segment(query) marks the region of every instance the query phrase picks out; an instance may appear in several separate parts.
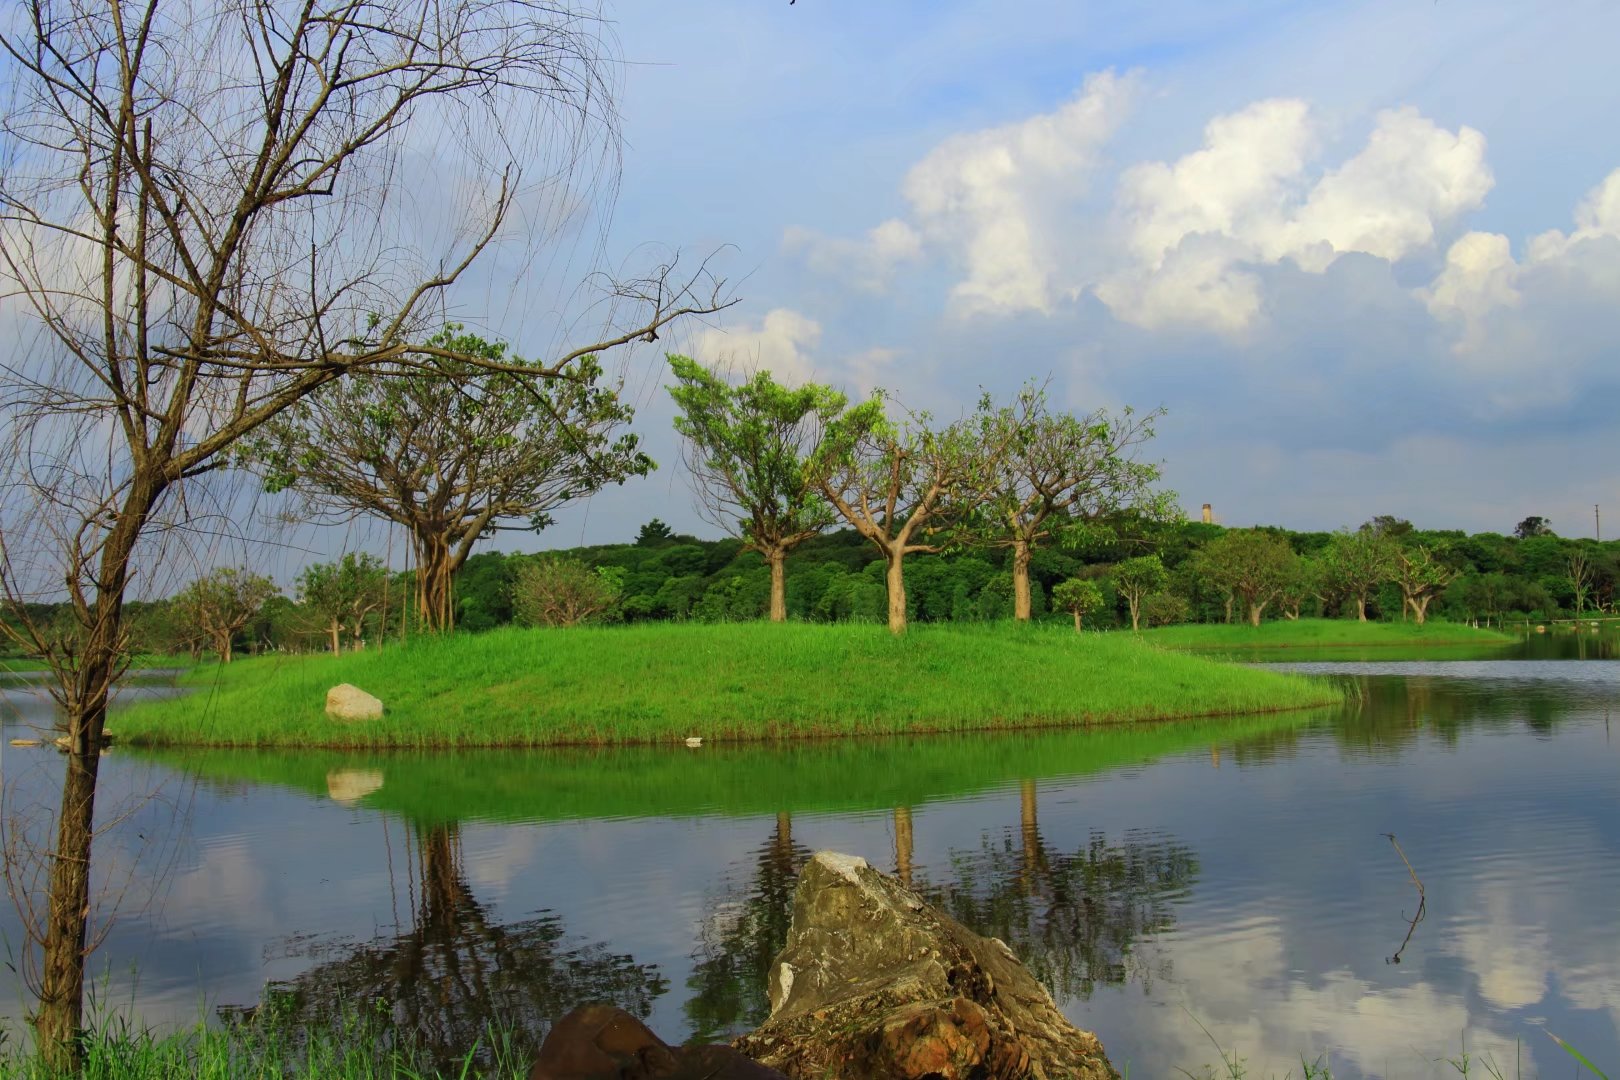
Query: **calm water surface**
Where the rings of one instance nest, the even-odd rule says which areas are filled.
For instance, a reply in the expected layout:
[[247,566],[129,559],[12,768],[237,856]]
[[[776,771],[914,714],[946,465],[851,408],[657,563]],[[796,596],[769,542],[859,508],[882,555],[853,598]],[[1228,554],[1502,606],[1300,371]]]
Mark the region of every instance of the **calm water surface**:
[[[1170,1077],[1218,1059],[1203,1027],[1265,1077],[1325,1054],[1337,1076],[1441,1077],[1463,1048],[1534,1076],[1569,1077],[1572,1063],[1541,1031],[1557,1032],[1615,1075],[1620,1055],[1620,748],[1610,730],[1620,687],[1613,643],[1559,639],[1486,658],[1396,660],[1390,651],[1291,653],[1289,667],[1353,683],[1361,703],[1340,713],[1108,734],[1046,734],[746,749],[425,755],[285,754],[138,755],[117,749],[104,761],[103,817],[120,819],[97,852],[99,879],[121,892],[117,919],[96,958],[102,1004],[156,1023],[195,1021],[199,1008],[250,1007],[270,997],[303,1016],[377,997],[449,1053],[466,1047],[492,1011],[535,1031],[579,1000],[618,1000],[670,1038],[725,1036],[762,1019],[765,970],[785,931],[794,872],[810,851],[833,847],[899,872],[974,928],[1005,938],[1132,1077]],[[36,808],[61,780],[53,750],[4,748],[7,834],[49,824]],[[5,739],[49,722],[48,708],[14,680],[0,689]],[[17,1024],[26,992],[6,970],[0,1011]],[[1424,918],[1413,926],[1419,893],[1386,833],[1394,833],[1427,892]],[[21,923],[7,906],[0,923],[11,955],[20,952]]]

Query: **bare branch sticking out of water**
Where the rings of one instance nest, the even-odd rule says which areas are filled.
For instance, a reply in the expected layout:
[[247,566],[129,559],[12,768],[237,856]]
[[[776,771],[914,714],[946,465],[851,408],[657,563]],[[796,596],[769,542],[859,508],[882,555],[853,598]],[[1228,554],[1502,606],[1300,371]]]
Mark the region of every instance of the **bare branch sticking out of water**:
[[1386,963],[1397,964],[1401,963],[1402,955],[1410,942],[1417,926],[1426,915],[1426,894],[1423,884],[1401,848],[1393,833],[1384,833],[1383,835],[1390,840],[1409,872],[1420,897],[1419,905],[1409,923],[1408,929],[1402,942],[1392,956],[1386,959]]

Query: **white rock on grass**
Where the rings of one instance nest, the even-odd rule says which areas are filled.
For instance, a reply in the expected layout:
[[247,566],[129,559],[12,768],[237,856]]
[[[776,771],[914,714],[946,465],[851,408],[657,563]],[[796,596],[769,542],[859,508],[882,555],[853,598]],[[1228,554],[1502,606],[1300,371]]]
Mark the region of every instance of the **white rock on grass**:
[[330,689],[327,694],[325,709],[327,715],[341,721],[358,721],[378,719],[383,715],[384,707],[380,699],[350,684],[341,684]]

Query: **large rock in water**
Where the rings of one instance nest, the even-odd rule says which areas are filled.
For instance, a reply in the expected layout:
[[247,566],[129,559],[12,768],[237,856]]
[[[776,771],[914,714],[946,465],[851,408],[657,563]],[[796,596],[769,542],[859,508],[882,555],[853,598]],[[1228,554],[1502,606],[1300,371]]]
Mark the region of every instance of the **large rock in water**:
[[669,1047],[635,1017],[613,1005],[597,1004],[577,1008],[558,1021],[547,1036],[527,1080],[731,1080],[787,1080],[781,1073],[756,1063],[725,1045]]
[[788,942],[773,968],[769,983],[771,1014],[764,1026],[732,1043],[745,1054],[798,1080],[828,1077],[865,1077],[901,1080],[1119,1080],[1096,1037],[1069,1024],[1047,993],[1000,940],[980,937],[857,857],[823,852],[810,859],[798,881]]
[[361,721],[381,718],[383,714],[383,704],[381,700],[353,685],[345,683],[335,686],[327,692],[325,710],[328,716],[341,721]]

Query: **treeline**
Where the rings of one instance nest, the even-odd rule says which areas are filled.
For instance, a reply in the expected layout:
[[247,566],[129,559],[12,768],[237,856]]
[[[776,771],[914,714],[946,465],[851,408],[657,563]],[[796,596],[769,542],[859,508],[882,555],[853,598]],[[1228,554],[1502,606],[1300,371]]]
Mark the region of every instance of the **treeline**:
[[[1388,516],[1338,532],[1294,532],[1278,528],[1236,530],[1194,522],[1161,524],[1126,517],[1096,527],[1077,548],[1036,548],[1029,563],[1031,615],[1038,619],[1070,619],[1064,585],[1089,583],[1098,598],[1083,614],[1090,628],[1131,627],[1169,624],[1311,617],[1389,619],[1438,617],[1485,626],[1615,612],[1620,599],[1620,543],[1560,538],[1535,518],[1512,534],[1422,530]],[[455,581],[456,632],[480,632],[507,625],[570,625],[593,621],[746,621],[769,616],[772,572],[765,559],[735,538],[708,540],[677,534],[655,519],[631,542],[534,554],[480,553],[467,558]],[[237,651],[353,649],[425,632],[414,603],[418,593],[414,573],[388,572],[375,556],[353,554],[305,569],[289,596],[244,570],[217,570],[166,601],[130,604],[131,649],[143,653],[229,656]],[[799,621],[884,623],[888,616],[885,560],[865,538],[849,528],[812,537],[796,547],[785,571],[787,617]],[[1007,620],[1016,614],[1010,548],[955,548],[911,560],[906,577],[907,618],[921,623]]]

